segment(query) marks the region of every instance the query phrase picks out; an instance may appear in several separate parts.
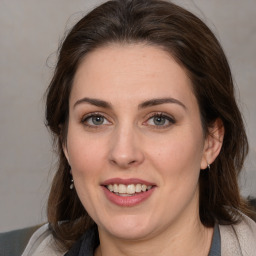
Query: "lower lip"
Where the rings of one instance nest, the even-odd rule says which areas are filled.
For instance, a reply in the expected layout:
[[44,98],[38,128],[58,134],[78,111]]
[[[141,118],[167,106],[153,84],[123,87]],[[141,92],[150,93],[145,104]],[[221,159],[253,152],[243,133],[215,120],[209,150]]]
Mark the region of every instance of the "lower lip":
[[154,187],[149,190],[145,192],[138,193],[132,196],[127,196],[125,197],[116,195],[115,193],[109,191],[106,187],[102,186],[104,192],[109,201],[119,206],[126,207],[131,207],[139,204],[146,200],[151,196],[154,191],[155,187]]

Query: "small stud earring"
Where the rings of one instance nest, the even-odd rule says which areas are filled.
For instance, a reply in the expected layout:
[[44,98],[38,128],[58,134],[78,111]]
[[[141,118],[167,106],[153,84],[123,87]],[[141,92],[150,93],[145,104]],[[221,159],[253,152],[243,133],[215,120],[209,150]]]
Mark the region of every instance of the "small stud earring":
[[207,163],[208,171],[210,171],[210,164]]
[[70,190],[73,190],[74,186],[74,181],[72,177],[71,179]]

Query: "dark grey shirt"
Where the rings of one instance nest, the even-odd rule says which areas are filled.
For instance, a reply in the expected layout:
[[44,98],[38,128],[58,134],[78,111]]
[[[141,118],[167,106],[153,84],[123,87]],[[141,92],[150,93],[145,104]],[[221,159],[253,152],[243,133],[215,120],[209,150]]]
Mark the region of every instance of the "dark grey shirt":
[[[70,251],[65,254],[64,256],[93,256],[94,254],[94,250],[98,247],[99,243],[99,240],[97,226],[94,226],[86,232],[82,238],[72,247]],[[218,225],[215,225],[213,238],[211,248],[208,256],[221,256],[221,245],[220,234]]]
[[209,254],[208,256],[221,256],[221,242],[220,235],[219,226],[216,224],[214,228],[214,232],[213,236],[212,243]]

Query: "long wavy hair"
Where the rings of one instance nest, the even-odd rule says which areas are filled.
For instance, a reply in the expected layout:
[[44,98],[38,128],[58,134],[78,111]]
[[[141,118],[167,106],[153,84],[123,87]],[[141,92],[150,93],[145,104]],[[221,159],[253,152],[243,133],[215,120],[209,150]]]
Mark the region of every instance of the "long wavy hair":
[[196,16],[184,9],[172,3],[159,0],[112,0],[101,5],[82,18],[69,32],[60,46],[58,60],[54,74],[47,91],[46,114],[46,122],[53,135],[58,154],[58,168],[52,183],[48,204],[48,219],[53,235],[63,249],[69,249],[78,238],[94,223],[81,203],[75,189],[70,190],[70,167],[63,153],[62,146],[65,142],[68,130],[69,106],[69,98],[72,87],[73,80],[79,65],[89,52],[108,44],[117,43],[123,44],[142,43],[159,47],[172,55],[177,62],[185,69],[193,85],[193,90],[199,106],[203,130],[207,134],[208,128],[218,117],[222,121],[225,131],[222,149],[218,157],[212,165],[210,171],[201,172],[199,180],[199,210],[201,222],[206,226],[213,226],[216,221],[222,224],[232,224],[239,220],[239,211],[248,214],[246,202],[240,197],[237,179],[243,165],[245,157],[248,151],[248,143],[242,118],[235,99],[233,82],[230,68],[222,48],[214,35],[206,25]]

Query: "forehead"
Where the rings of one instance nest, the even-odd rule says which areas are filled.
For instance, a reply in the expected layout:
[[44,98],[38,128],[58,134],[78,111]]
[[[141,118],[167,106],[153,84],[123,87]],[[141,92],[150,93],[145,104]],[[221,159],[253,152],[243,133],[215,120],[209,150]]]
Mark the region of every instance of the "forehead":
[[128,44],[124,45],[112,44],[107,46],[99,48],[85,56],[78,69],[75,76],[70,101],[76,98],[88,96],[96,98],[118,98],[122,101],[122,97],[133,99],[136,97],[143,99],[155,95],[155,97],[177,97],[181,99],[185,96],[191,96],[192,90],[191,82],[186,73],[183,67],[178,64],[171,55],[159,47],[140,44]]

